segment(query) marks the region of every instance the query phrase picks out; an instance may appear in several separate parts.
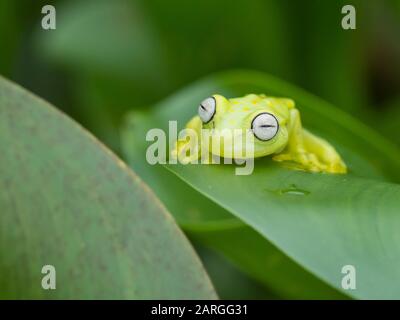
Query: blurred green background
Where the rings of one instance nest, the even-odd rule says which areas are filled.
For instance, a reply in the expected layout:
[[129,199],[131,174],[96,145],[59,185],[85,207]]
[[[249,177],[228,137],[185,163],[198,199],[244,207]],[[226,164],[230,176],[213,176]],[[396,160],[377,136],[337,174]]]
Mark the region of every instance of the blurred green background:
[[[242,68],[265,71],[306,89],[371,124],[389,138],[400,144],[400,135],[396,133],[400,118],[400,1],[394,0],[351,1],[357,11],[357,30],[345,30],[341,29],[341,9],[348,1],[328,1],[308,0],[304,1],[250,0],[226,1],[137,0],[125,1],[79,0],[57,1],[22,1],[0,0],[0,34],[1,40],[0,73],[26,87],[62,109],[93,132],[113,148],[118,150],[118,141],[115,131],[124,112],[129,109],[147,107],[185,85],[207,74],[225,69]],[[41,28],[41,9],[44,4],[53,4],[57,11],[57,29],[46,31]]]
[[[307,90],[355,116],[400,146],[400,2],[396,0],[331,1],[248,0],[226,1],[205,0],[197,1],[169,0],[120,0],[108,1],[96,0],[22,1],[0,0],[0,73],[54,104],[91,131],[116,152],[120,154],[119,133],[118,129],[126,111],[137,108],[147,108],[191,82],[213,72],[231,69],[252,69],[269,73]],[[221,296],[229,298],[249,297],[264,298],[273,296],[219,257],[201,248],[200,253]],[[46,4],[53,4],[57,11],[57,30],[46,30],[41,29],[41,7]],[[346,4],[354,4],[357,14],[357,30],[343,30],[341,26],[342,15],[341,8]],[[235,279],[235,289],[230,279]],[[233,293],[241,291],[239,297]]]

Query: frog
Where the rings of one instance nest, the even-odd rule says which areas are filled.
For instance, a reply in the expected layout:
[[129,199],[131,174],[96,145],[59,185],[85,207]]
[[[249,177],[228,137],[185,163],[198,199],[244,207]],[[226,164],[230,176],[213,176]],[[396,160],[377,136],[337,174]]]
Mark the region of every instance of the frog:
[[[187,122],[184,132],[192,132],[203,138],[203,130],[210,132],[207,139],[188,139],[189,135],[185,133],[178,138],[170,155],[184,163],[189,163],[199,159],[204,152],[214,157],[227,158],[245,158],[248,144],[243,143],[241,139],[232,139],[238,134],[231,134],[238,131],[246,132],[253,137],[251,157],[256,158],[271,156],[273,161],[285,164],[287,168],[311,172],[338,174],[347,174],[347,166],[337,151],[329,142],[306,129],[302,125],[300,113],[293,99],[282,97],[268,96],[264,94],[248,94],[242,97],[227,98],[219,94],[215,94],[201,101],[197,108],[197,113]],[[225,147],[209,148],[209,144],[205,147],[204,141],[213,144],[215,139],[222,139]],[[234,150],[235,152],[226,153],[226,146],[231,146],[230,151]],[[206,163],[213,163],[207,159]],[[192,151],[188,156],[188,150]]]

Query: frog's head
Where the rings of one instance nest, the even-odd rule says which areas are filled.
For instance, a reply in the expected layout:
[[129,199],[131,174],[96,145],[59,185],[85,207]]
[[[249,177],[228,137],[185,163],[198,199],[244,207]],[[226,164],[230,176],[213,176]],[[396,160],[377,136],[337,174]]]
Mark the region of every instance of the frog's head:
[[[210,129],[209,133],[211,144],[215,146],[216,140],[220,141],[218,148],[210,148],[211,152],[217,156],[228,157],[233,154],[244,155],[248,146],[245,142],[244,136],[249,137],[254,147],[253,152],[254,157],[260,157],[282,151],[288,140],[288,131],[286,126],[288,121],[289,115],[288,107],[282,99],[268,98],[262,95],[250,94],[240,98],[227,99],[220,95],[214,95],[202,101],[198,108],[198,114],[203,124],[203,129]],[[243,158],[246,156],[236,156],[235,157]]]

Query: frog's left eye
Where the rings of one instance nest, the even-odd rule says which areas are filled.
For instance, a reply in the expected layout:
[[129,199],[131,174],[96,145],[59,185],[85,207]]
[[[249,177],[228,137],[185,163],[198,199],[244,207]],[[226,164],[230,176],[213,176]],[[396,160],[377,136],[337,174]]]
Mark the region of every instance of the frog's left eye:
[[264,113],[258,114],[253,120],[251,126],[251,128],[254,134],[257,138],[261,140],[266,141],[270,140],[275,137],[279,129],[279,124],[277,119],[271,114],[266,112]]
[[198,108],[198,114],[204,124],[205,124],[211,121],[215,114],[216,110],[216,101],[214,97],[209,97],[201,102]]

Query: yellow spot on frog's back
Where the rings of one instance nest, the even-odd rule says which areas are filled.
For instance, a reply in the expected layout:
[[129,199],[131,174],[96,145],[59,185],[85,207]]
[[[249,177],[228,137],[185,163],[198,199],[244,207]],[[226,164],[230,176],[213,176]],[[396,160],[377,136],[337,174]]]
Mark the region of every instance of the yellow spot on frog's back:
[[249,111],[250,109],[247,107],[243,107],[242,111],[243,110],[245,112]]

